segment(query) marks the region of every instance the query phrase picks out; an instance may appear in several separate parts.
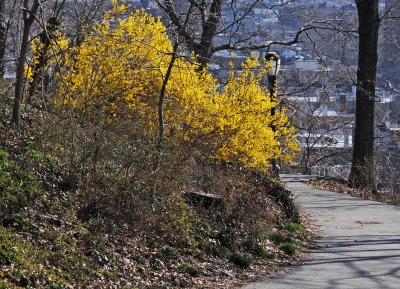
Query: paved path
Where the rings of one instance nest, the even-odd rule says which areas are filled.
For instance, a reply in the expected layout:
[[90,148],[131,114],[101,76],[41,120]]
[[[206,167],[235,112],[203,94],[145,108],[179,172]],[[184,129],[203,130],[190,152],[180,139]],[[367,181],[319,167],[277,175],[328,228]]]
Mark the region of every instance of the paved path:
[[276,277],[269,278],[262,282],[249,285],[243,288],[250,289],[274,289],[283,288],[287,289],[340,288],[362,289],[371,288],[375,289],[400,288],[400,207],[360,199],[341,194],[314,189],[298,181],[301,176],[291,175],[281,176],[287,183],[288,188],[293,191],[302,209],[310,213],[321,237],[321,241],[317,249],[313,250],[310,261]]

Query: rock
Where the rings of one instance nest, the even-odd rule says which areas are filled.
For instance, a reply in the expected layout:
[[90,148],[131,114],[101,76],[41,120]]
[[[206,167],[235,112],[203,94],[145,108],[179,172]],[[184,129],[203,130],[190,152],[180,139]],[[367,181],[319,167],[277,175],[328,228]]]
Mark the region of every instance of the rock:
[[222,274],[225,276],[233,278],[235,276],[229,271],[222,271]]
[[221,207],[222,205],[222,197],[216,195],[203,192],[187,192],[185,193],[184,194],[185,198],[188,203],[194,206],[201,207],[208,209],[212,207]]

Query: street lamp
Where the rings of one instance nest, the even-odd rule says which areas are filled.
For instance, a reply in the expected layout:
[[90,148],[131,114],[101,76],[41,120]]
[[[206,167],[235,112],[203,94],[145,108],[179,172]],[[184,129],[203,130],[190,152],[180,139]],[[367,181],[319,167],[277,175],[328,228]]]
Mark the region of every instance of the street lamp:
[[[265,59],[267,63],[268,84],[270,95],[271,101],[276,102],[277,86],[276,79],[280,69],[280,58],[278,54],[274,52],[269,52],[265,54]],[[279,177],[279,167],[277,166],[277,162],[274,157],[271,161],[272,169],[272,173],[275,177]],[[271,109],[271,117],[274,117],[276,108],[274,105]],[[273,121],[270,128],[276,133],[276,126]]]
[[277,53],[273,52],[267,52],[265,56],[266,61],[270,64],[267,68],[268,77],[276,77],[279,72],[280,68],[280,57]]
[[279,72],[280,68],[280,58],[278,54],[274,52],[270,52],[266,53],[265,57],[267,64],[267,71],[269,88],[271,95],[273,98],[276,91],[275,90],[276,82],[276,78]]

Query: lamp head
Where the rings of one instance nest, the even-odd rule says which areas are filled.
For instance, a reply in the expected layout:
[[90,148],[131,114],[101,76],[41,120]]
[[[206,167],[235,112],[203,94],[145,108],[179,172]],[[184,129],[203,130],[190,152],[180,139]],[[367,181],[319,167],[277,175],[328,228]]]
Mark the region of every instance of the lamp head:
[[267,54],[266,52],[265,58],[267,62],[268,66],[272,65],[272,67],[268,67],[267,70],[268,77],[269,76],[277,76],[278,72],[279,74],[280,64],[280,58],[278,54],[274,52],[268,52]]

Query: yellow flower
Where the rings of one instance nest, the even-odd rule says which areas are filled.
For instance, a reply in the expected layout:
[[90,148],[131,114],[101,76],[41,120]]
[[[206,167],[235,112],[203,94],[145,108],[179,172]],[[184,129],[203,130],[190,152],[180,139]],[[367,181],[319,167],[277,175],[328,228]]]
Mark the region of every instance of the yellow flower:
[[[271,109],[277,105],[276,101],[272,101],[268,91],[262,82],[266,77],[265,64],[258,61],[258,55],[252,55],[243,63],[241,72],[235,71],[232,65],[227,83],[221,88],[214,76],[205,70],[200,73],[194,55],[184,56],[183,51],[179,50],[168,84],[164,110],[165,121],[174,133],[170,135],[171,141],[191,141],[204,137],[212,155],[227,161],[241,162],[245,166],[265,171],[269,168],[271,159],[281,159],[290,163],[298,149],[295,139],[296,132],[289,122],[286,109],[276,110],[275,116],[271,117]],[[59,85],[58,94],[62,100],[57,103],[71,106],[109,121],[119,117],[120,111],[129,112],[146,121],[149,133],[155,133],[158,125],[157,110],[160,91],[168,66],[171,60],[172,44],[161,21],[140,10],[124,17],[118,16],[125,11],[125,6],[118,5],[116,1],[112,1],[113,9],[98,23],[86,31],[83,37],[84,41],[80,46],[67,49],[68,44],[61,35],[59,41],[64,52],[54,59],[58,61],[63,60],[58,70]],[[276,128],[276,132],[272,128],[272,122]]]

